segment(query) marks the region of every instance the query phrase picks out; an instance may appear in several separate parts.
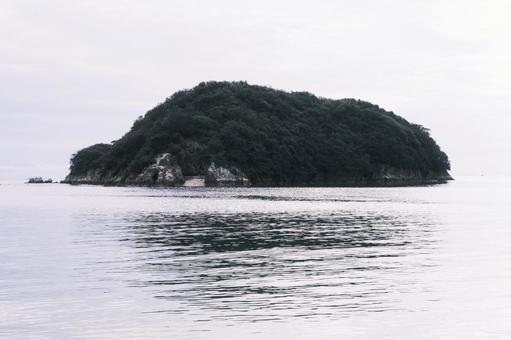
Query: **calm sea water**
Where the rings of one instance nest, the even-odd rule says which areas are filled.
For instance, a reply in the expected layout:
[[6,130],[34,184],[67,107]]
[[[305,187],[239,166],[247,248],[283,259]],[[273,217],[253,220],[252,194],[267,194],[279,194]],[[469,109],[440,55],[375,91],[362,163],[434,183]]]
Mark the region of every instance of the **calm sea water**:
[[291,188],[187,189],[112,188],[89,186],[4,184],[0,186],[0,337],[8,339],[94,339],[98,338],[237,339],[419,339],[511,339],[511,178],[466,177],[445,185],[399,188]]

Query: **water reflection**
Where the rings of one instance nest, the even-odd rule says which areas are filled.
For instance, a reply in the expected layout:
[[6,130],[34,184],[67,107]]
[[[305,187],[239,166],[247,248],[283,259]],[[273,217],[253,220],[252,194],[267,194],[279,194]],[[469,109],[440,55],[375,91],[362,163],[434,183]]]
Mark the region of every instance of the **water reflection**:
[[150,213],[127,218],[122,222],[123,242],[136,250],[136,270],[142,274],[129,279],[129,285],[151,289],[151,295],[166,302],[157,312],[184,314],[199,321],[222,320],[239,321],[284,320],[288,318],[337,318],[347,316],[354,312],[384,311],[399,308],[398,293],[414,288],[413,274],[434,265],[427,255],[435,246],[434,238],[430,237],[433,227],[426,217],[414,215],[354,214],[349,212],[259,213],[238,213],[228,214],[199,212],[186,214]]
[[406,236],[409,226],[409,221],[404,221],[391,216],[377,215],[371,217],[333,214],[327,215],[315,215],[311,214],[291,215],[283,213],[270,215],[257,213],[245,214],[207,214],[201,213],[193,214],[171,215],[162,213],[153,214],[130,220],[131,227],[130,238],[135,247],[164,247],[164,251],[172,251],[173,256],[195,255],[287,247],[292,248],[302,247],[309,249],[318,249],[387,246],[402,246],[412,242]]
[[31,186],[1,186],[0,199],[0,338],[13,339],[39,338],[44,339],[219,339],[444,339],[509,339],[510,292],[511,236],[509,206],[511,181],[486,177],[454,181],[446,186],[413,188],[302,188],[162,189],[51,185]]

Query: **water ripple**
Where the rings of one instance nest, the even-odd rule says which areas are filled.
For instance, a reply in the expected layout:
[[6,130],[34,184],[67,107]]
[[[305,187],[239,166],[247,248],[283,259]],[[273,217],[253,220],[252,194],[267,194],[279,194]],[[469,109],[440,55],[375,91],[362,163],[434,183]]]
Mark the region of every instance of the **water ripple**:
[[405,287],[413,287],[413,280],[407,278],[410,273],[435,264],[425,259],[420,264],[407,262],[409,255],[418,254],[434,247],[436,241],[429,237],[433,228],[427,220],[414,216],[376,214],[372,215],[354,215],[346,212],[338,213],[238,213],[234,214],[212,213],[172,214],[159,212],[127,217],[118,225],[109,225],[123,236],[120,241],[137,252],[128,260],[140,274],[129,280],[129,286],[150,288],[154,297],[167,301],[169,308],[151,312],[192,315],[200,310],[200,321],[224,319],[254,322],[258,320],[297,318],[339,318],[355,312],[378,312],[397,308],[394,293]]

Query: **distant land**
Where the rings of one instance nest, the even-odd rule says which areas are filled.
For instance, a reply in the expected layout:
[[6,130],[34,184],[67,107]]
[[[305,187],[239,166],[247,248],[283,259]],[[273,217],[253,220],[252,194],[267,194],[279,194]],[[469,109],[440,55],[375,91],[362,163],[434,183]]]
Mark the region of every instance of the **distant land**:
[[130,131],[118,140],[108,144],[96,144],[81,150],[72,156],[69,176],[62,182],[73,184],[165,186],[352,186],[377,185],[408,185],[443,182],[451,179],[449,158],[429,135],[429,130],[368,102],[352,99],[335,100],[318,97],[306,92],[288,92],[241,82],[212,82],[202,82],[193,89],[178,91],[135,121]]

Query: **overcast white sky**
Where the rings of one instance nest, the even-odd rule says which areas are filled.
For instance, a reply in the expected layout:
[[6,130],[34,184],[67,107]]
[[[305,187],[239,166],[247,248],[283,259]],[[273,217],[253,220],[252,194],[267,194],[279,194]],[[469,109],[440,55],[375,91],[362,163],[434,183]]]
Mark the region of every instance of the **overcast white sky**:
[[434,137],[451,158],[454,174],[511,174],[511,118],[509,114],[511,97],[511,0],[438,0],[268,1],[170,1],[100,0],[82,1],[60,0],[0,0],[0,181],[40,176],[62,179],[67,172],[70,155],[80,148],[99,142],[107,142],[117,139],[129,129],[133,120],[179,89],[188,88],[207,80],[241,80],[287,90],[305,90],[321,96],[335,98],[357,98],[372,102],[431,129]]

